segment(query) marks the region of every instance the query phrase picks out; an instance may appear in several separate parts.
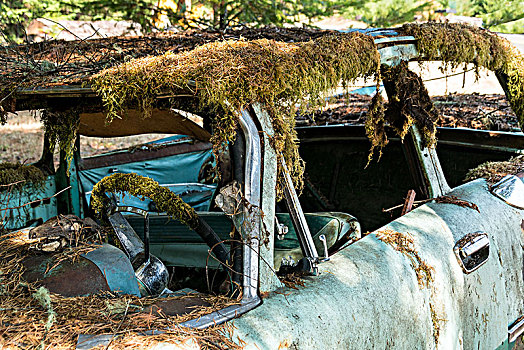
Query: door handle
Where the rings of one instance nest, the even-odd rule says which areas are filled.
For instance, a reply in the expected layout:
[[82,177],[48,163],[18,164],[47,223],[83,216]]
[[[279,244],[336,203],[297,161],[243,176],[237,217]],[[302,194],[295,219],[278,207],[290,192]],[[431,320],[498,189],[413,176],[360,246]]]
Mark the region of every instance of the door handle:
[[454,252],[461,267],[464,273],[468,274],[476,270],[485,263],[486,263],[489,257],[489,249],[490,243],[488,235],[482,232],[477,232],[468,234],[455,243]]

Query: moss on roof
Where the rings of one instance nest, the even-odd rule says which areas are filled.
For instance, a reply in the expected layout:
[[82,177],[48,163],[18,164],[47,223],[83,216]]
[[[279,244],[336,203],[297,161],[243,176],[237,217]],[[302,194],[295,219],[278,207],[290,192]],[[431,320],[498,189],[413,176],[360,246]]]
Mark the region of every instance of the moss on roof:
[[521,128],[524,128],[524,55],[507,40],[487,30],[462,24],[446,24],[426,23],[424,24],[406,24],[401,29],[406,35],[410,35],[417,39],[417,49],[426,60],[441,60],[454,67],[467,63],[473,63],[477,68],[482,67],[493,71],[504,80],[502,84],[504,88],[509,102],[519,121]]
[[[199,98],[200,108],[212,112],[214,132],[213,136],[214,150],[218,151],[234,138],[237,121],[236,111],[254,102],[262,103],[271,113],[276,134],[272,141],[276,150],[283,153],[296,184],[300,189],[303,164],[298,155],[295,129],[295,113],[324,104],[324,96],[338,86],[358,78],[380,76],[380,57],[372,37],[357,32],[343,33],[315,30],[266,28],[259,30],[244,30],[232,33],[193,32],[170,35],[160,35],[141,38],[123,38],[75,42],[71,44],[57,42],[41,46],[36,45],[21,47],[3,56],[7,69],[0,74],[0,83],[4,81],[0,94],[3,111],[9,109],[9,101],[15,88],[85,82],[100,96],[107,110],[109,123],[115,117],[125,117],[125,109],[136,108],[142,111],[145,117],[149,116],[158,94],[177,94],[182,90],[191,92]],[[463,63],[471,63],[495,71],[501,79],[509,101],[520,122],[524,127],[524,61],[521,54],[506,40],[486,30],[458,24],[408,24],[398,29],[398,33],[415,36],[422,60],[443,60],[447,65],[456,66]],[[427,140],[434,141],[436,117],[429,103],[424,118],[412,118],[406,113],[401,114],[401,120],[394,120],[398,131],[402,137],[413,121],[423,129]],[[383,136],[383,129],[388,120],[381,116],[383,110],[377,97],[366,126],[373,147],[383,147],[387,141]],[[41,52],[38,60],[35,56],[35,52]]]
[[[198,95],[202,108],[211,108],[215,113],[213,141],[216,151],[234,138],[237,121],[237,111],[247,105],[256,102],[263,104],[272,114],[275,133],[273,143],[277,151],[283,153],[293,177],[300,180],[303,171],[297,148],[296,135],[294,128],[296,110],[303,111],[308,107],[322,105],[326,92],[337,87],[340,82],[347,83],[361,77],[371,77],[379,70],[380,58],[372,37],[356,33],[340,33],[323,36],[313,41],[298,43],[286,43],[265,39],[249,41],[242,40],[234,41],[230,40],[206,44],[191,51],[178,54],[167,53],[163,55],[133,60],[95,75],[91,80],[91,86],[102,98],[108,111],[108,119],[119,117],[128,106],[138,106],[147,118],[158,94],[168,92],[175,93],[181,90],[193,90]],[[301,188],[300,181],[295,184]],[[194,82],[194,86],[187,83]]]

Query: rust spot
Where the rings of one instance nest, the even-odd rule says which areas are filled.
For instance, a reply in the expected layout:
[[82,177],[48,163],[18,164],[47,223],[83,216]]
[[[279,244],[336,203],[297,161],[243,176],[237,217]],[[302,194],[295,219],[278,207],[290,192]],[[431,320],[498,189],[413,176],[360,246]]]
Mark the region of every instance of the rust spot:
[[47,265],[52,266],[54,262],[51,254],[42,254],[28,257],[23,262],[25,269],[23,277],[27,282],[36,282],[40,285],[45,287],[51,292],[59,294],[67,297],[71,297],[98,293],[101,291],[109,291],[110,289],[105,278],[95,264],[88,260],[81,257],[74,263],[67,260],[61,262],[57,267],[46,273]]
[[156,302],[152,305],[146,308],[141,312],[148,314],[153,314],[156,316],[163,317],[163,315],[174,316],[178,316],[188,314],[195,310],[197,308],[205,307],[209,307],[212,305],[204,300],[198,297],[183,297],[185,298],[178,299],[160,300]]

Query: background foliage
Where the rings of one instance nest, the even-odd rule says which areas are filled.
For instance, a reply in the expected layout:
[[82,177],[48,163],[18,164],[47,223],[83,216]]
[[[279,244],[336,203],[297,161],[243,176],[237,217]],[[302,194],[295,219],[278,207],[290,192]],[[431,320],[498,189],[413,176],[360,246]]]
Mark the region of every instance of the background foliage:
[[322,1],[308,0],[160,0],[0,0],[0,26],[4,39],[23,41],[25,37],[25,29],[32,19],[41,17],[52,19],[98,20],[102,19],[129,20],[139,23],[146,32],[165,25],[165,20],[160,24],[159,17],[168,18],[170,24],[181,28],[196,27],[211,27],[217,29],[222,29],[239,25],[296,24],[311,25],[316,20],[336,14],[341,15],[372,27],[388,27],[412,21],[416,18],[424,20],[434,20],[443,17],[438,12],[445,9],[456,11],[456,15],[473,16],[482,18],[486,28],[497,31],[517,33],[524,33],[524,1],[520,0],[375,0],[371,1],[359,0],[328,0]]

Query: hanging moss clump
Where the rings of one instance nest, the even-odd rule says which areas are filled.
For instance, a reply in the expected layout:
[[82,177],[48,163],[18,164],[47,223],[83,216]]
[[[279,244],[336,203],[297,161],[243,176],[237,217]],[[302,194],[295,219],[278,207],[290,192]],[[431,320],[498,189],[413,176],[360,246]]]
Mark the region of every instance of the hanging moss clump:
[[509,102],[519,121],[521,128],[524,128],[524,56],[507,40],[498,36],[494,33],[484,29],[461,24],[424,23],[426,24],[405,24],[400,31],[417,39],[417,49],[425,60],[442,61],[453,68],[463,64],[472,63],[478,68],[483,67],[496,73],[504,89]]
[[194,209],[186,203],[177,195],[167,188],[163,187],[156,181],[150,178],[131,173],[132,174],[113,174],[104,178],[93,187],[91,201],[93,209],[96,213],[100,215],[104,208],[108,208],[107,198],[105,192],[126,193],[143,199],[148,198],[154,201],[160,212],[165,212],[171,217],[178,220],[192,229],[198,228],[198,218]]
[[379,159],[382,153],[382,148],[386,146],[388,142],[385,125],[392,127],[402,140],[413,124],[418,126],[423,136],[424,147],[433,147],[436,143],[436,127],[439,117],[438,111],[434,106],[421,78],[416,74],[408,69],[408,62],[401,62],[398,66],[391,67],[383,65],[381,69],[381,75],[389,100],[385,109],[383,99],[379,92],[373,97],[365,124],[367,137],[372,142],[368,162],[372,160],[375,148],[379,148]]
[[425,147],[430,147],[435,145],[436,141],[435,135],[436,131],[436,124],[439,118],[438,110],[434,106],[421,78],[416,74],[408,69],[408,62],[401,62],[398,66],[392,67],[383,66],[382,71],[384,86],[387,92],[389,99],[387,108],[385,112],[385,118],[398,135],[403,139],[413,124],[417,125],[421,131],[424,138]]
[[13,188],[21,188],[25,184],[30,183],[37,186],[42,186],[46,178],[46,176],[42,170],[32,165],[25,165],[18,163],[12,163],[7,162],[3,163],[0,163],[0,191],[4,191]]
[[386,125],[384,101],[379,91],[378,90],[374,97],[372,98],[365,125],[366,134],[372,145],[368,157],[368,165],[373,157],[375,148],[379,148],[379,160],[382,154],[382,148],[386,146],[389,142],[386,135],[385,125]]
[[58,144],[61,151],[65,153],[68,165],[68,170],[72,160],[75,149],[75,142],[77,137],[77,133],[79,125],[79,108],[71,108],[73,109],[61,110],[55,110],[47,109],[42,112],[41,116],[41,120],[44,126],[45,136],[48,138],[50,146],[50,152],[53,152],[56,144]]
[[275,132],[273,143],[277,152],[282,152],[297,187],[301,187],[303,164],[299,158],[294,116],[296,112],[324,104],[325,93],[338,86],[340,82],[344,84],[360,77],[368,77],[378,72],[380,57],[371,37],[358,33],[341,33],[324,36],[314,41],[299,43],[286,43],[263,39],[250,41],[232,40],[210,43],[187,52],[150,57],[129,61],[114,68],[108,69],[92,77],[91,86],[102,98],[107,111],[108,121],[122,117],[124,109],[137,106],[147,118],[150,114],[157,95],[171,92],[190,91],[199,96],[201,107],[211,109],[214,113],[214,132],[212,140],[216,151],[234,139],[237,122],[237,111],[251,103],[262,103],[272,115]]

